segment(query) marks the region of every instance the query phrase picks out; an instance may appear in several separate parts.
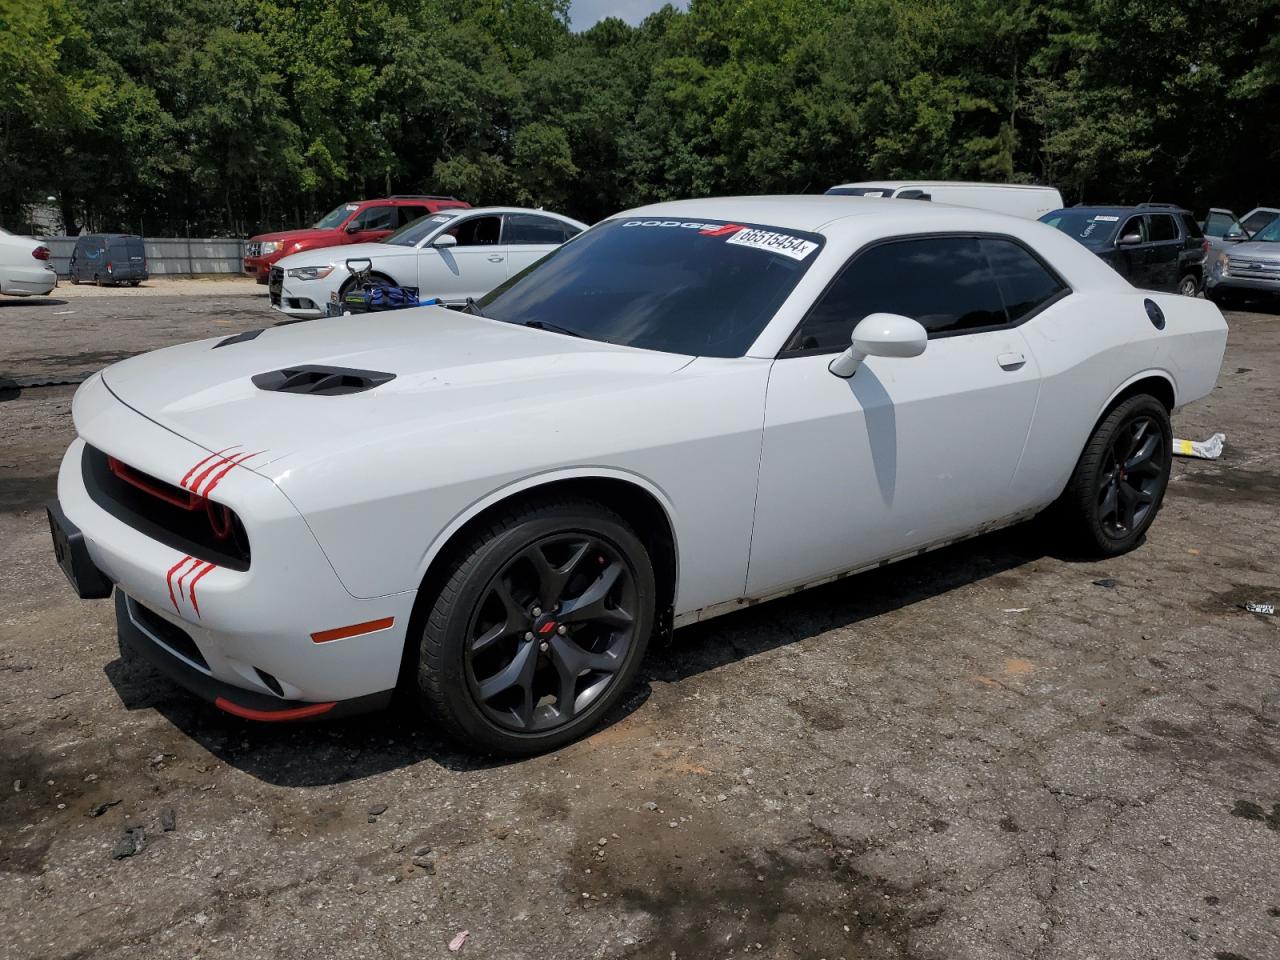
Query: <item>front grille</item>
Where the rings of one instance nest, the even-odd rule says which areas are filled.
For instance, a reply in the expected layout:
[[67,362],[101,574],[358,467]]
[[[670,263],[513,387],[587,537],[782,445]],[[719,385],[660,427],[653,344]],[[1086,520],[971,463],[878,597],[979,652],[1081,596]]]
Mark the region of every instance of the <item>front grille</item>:
[[1227,264],[1228,270],[1232,275],[1242,278],[1273,279],[1280,279],[1280,263],[1273,261],[1256,260],[1237,257],[1228,257]]
[[245,249],[245,255],[249,257],[256,257],[261,255],[261,242],[247,242]]
[[208,664],[198,647],[186,631],[128,597],[130,615],[136,624],[164,647],[195,665],[208,672]]
[[272,266],[269,272],[268,285],[269,296],[271,305],[278,307],[281,303],[283,278],[284,273],[283,268]]
[[92,446],[86,445],[82,457],[82,476],[87,492],[98,506],[130,527],[189,556],[237,571],[249,570],[251,554],[247,533],[238,516],[228,508],[116,461]]

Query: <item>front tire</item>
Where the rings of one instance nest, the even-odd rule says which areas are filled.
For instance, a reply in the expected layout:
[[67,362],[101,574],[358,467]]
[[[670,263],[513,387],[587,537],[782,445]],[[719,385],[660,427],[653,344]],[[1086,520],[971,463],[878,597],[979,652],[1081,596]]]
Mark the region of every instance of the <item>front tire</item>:
[[1184,296],[1195,297],[1198,295],[1200,286],[1199,279],[1193,274],[1185,274],[1180,280],[1178,287],[1178,293]]
[[424,706],[456,740],[471,748],[525,756],[553,749],[584,735],[620,700],[635,677],[653,629],[656,591],[652,563],[641,541],[619,515],[591,500],[556,499],[504,512],[482,527],[454,552],[447,579],[431,601],[418,652],[417,689]]
[[1159,400],[1145,393],[1124,400],[1099,423],[1084,450],[1060,502],[1060,520],[1076,546],[1093,555],[1103,557],[1118,556],[1136,547],[1156,517],[1167,488],[1172,458],[1172,432],[1167,410]]

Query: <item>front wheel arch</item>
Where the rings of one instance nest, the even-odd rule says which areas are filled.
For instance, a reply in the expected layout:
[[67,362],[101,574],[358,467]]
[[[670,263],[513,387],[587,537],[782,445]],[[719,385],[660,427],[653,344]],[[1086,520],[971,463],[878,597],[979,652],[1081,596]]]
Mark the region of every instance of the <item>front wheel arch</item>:
[[410,639],[420,633],[423,621],[447,577],[454,553],[497,514],[544,501],[569,498],[596,501],[619,515],[636,532],[650,557],[654,572],[656,591],[656,636],[661,640],[669,636],[677,592],[679,571],[678,543],[670,505],[659,492],[626,475],[607,476],[598,474],[532,478],[521,486],[500,491],[474,505],[472,510],[456,519],[428,550],[402,658],[400,682],[412,681],[416,671],[417,650]]

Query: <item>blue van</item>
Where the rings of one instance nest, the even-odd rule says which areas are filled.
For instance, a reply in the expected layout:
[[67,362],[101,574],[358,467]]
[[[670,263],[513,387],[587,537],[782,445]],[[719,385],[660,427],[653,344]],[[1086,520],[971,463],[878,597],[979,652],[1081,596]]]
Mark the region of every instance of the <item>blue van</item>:
[[99,285],[117,285],[126,283],[135,286],[148,279],[147,266],[143,238],[136,235],[114,234],[81,234],[77,238],[69,263],[69,278],[71,283],[90,282]]

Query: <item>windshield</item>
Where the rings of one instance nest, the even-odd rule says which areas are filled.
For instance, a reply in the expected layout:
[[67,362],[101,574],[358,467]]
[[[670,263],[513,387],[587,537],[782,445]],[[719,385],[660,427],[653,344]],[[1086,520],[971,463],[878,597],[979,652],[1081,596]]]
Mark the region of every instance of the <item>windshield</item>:
[[1229,236],[1244,236],[1244,230],[1234,216],[1228,213],[1211,211],[1205,219],[1204,232],[1207,236],[1218,238]]
[[554,327],[589,339],[666,352],[697,356],[738,357],[744,354],[812,263],[824,240],[818,234],[721,221],[633,219],[609,221],[585,232],[491,292],[478,303],[483,315],[508,322]]
[[1102,248],[1108,246],[1119,226],[1120,216],[1113,214],[1096,214],[1066,210],[1053,212],[1042,217],[1041,221],[1071,236],[1084,245],[1091,248]]
[[416,245],[429,235],[433,233],[443,224],[455,218],[458,214],[444,213],[420,217],[411,221],[382,240],[383,243],[412,247]]
[[330,229],[335,228],[342,224],[352,212],[358,209],[359,205],[355,203],[347,203],[336,207],[313,225],[315,229]]
[[1273,219],[1270,223],[1251,238],[1253,241],[1276,242],[1280,241],[1280,219]]
[[1277,219],[1277,212],[1263,209],[1255,211],[1250,213],[1242,224],[1245,230],[1253,234],[1259,233],[1262,229],[1271,224]]

